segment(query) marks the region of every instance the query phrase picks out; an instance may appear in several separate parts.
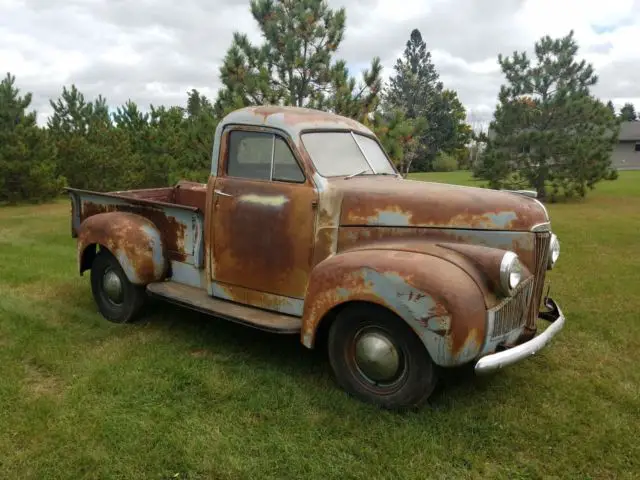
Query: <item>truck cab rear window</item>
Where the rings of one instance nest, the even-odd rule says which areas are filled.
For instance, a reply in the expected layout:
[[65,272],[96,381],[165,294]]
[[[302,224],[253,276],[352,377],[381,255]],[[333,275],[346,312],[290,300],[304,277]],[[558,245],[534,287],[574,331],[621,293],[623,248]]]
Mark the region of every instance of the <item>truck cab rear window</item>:
[[304,182],[304,175],[288,145],[282,138],[274,134],[261,132],[237,131],[231,131],[229,141],[229,154],[226,173],[230,176],[253,179],[293,182]]

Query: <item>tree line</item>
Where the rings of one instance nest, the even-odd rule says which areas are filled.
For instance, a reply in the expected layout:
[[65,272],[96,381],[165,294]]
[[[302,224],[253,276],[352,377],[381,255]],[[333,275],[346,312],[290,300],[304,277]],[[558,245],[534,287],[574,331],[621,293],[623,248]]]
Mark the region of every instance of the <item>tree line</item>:
[[[73,85],[63,87],[60,98],[49,101],[53,112],[44,127],[37,125],[35,112],[29,110],[33,94],[21,94],[10,72],[0,83],[0,202],[43,201],[58,195],[64,185],[103,191],[164,186],[183,178],[206,182],[210,167],[213,136],[218,122],[230,111],[244,106],[267,104],[292,105],[330,111],[356,119],[373,130],[401,172],[473,168],[476,177],[487,179],[493,187],[531,185],[544,197],[548,187],[582,195],[608,172],[607,154],[617,135],[613,112],[588,92],[597,80],[591,66],[576,60],[577,46],[571,34],[562,39],[543,38],[536,46],[537,63],[533,66],[524,53],[514,53],[513,59],[498,57],[506,78],[488,135],[476,135],[466,121],[466,112],[455,91],[445,87],[419,30],[413,30],[387,84],[383,84],[381,60],[375,56],[359,82],[350,73],[344,60],[335,57],[345,34],[346,9],[331,9],[324,0],[251,0],[250,11],[262,33],[262,44],[252,44],[244,33],[236,32],[218,73],[223,86],[212,101],[195,89],[187,94],[186,106],[151,106],[145,112],[131,100],[111,111],[104,96],[88,99]],[[470,165],[470,156],[479,159]]]

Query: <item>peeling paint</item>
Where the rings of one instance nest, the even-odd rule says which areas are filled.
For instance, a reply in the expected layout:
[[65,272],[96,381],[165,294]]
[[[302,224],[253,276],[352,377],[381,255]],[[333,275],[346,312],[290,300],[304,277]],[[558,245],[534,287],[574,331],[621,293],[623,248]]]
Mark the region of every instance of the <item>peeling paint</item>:
[[81,272],[90,267],[83,262],[83,258],[87,249],[94,248],[98,245],[108,249],[118,260],[129,280],[135,284],[142,285],[162,279],[168,269],[167,254],[159,231],[148,219],[131,213],[114,211],[106,213],[98,213],[83,220],[78,230],[78,262]]
[[[456,365],[464,345],[478,345],[477,355],[484,339],[485,310],[481,292],[473,280],[464,270],[452,263],[437,257],[413,252],[391,250],[355,250],[329,257],[315,268],[311,276],[303,317],[302,339],[306,342],[312,341],[319,323],[332,308],[347,301],[366,301],[388,309],[398,315],[419,337],[436,363],[443,366]],[[471,354],[471,346],[463,354],[464,357]],[[472,343],[468,336],[472,336],[476,339]]]
[[281,207],[289,201],[284,195],[274,196],[262,196],[253,194],[249,194],[240,196],[239,201],[244,202],[266,206],[277,207]]

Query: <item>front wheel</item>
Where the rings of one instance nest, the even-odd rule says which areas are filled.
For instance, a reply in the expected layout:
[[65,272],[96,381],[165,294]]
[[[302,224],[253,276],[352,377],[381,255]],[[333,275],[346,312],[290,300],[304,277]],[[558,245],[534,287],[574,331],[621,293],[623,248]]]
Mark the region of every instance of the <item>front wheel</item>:
[[339,313],[330,329],[328,343],[329,359],[338,384],[349,393],[360,400],[389,409],[400,409],[417,408],[425,403],[436,386],[437,378],[435,367],[425,347],[416,335],[404,321],[388,310],[372,305],[357,304],[347,307]]
[[117,323],[127,323],[134,319],[143,306],[146,296],[144,287],[132,284],[128,279],[118,260],[107,250],[101,250],[93,261],[91,268],[91,284],[93,296],[101,314],[109,321]]

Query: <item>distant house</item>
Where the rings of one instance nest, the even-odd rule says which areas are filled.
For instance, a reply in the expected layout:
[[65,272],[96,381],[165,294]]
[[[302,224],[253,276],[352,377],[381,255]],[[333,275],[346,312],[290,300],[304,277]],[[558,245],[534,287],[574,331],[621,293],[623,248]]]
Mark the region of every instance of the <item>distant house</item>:
[[621,170],[630,169],[640,169],[640,121],[629,121],[622,122],[618,141],[612,153],[612,166],[617,169]]

